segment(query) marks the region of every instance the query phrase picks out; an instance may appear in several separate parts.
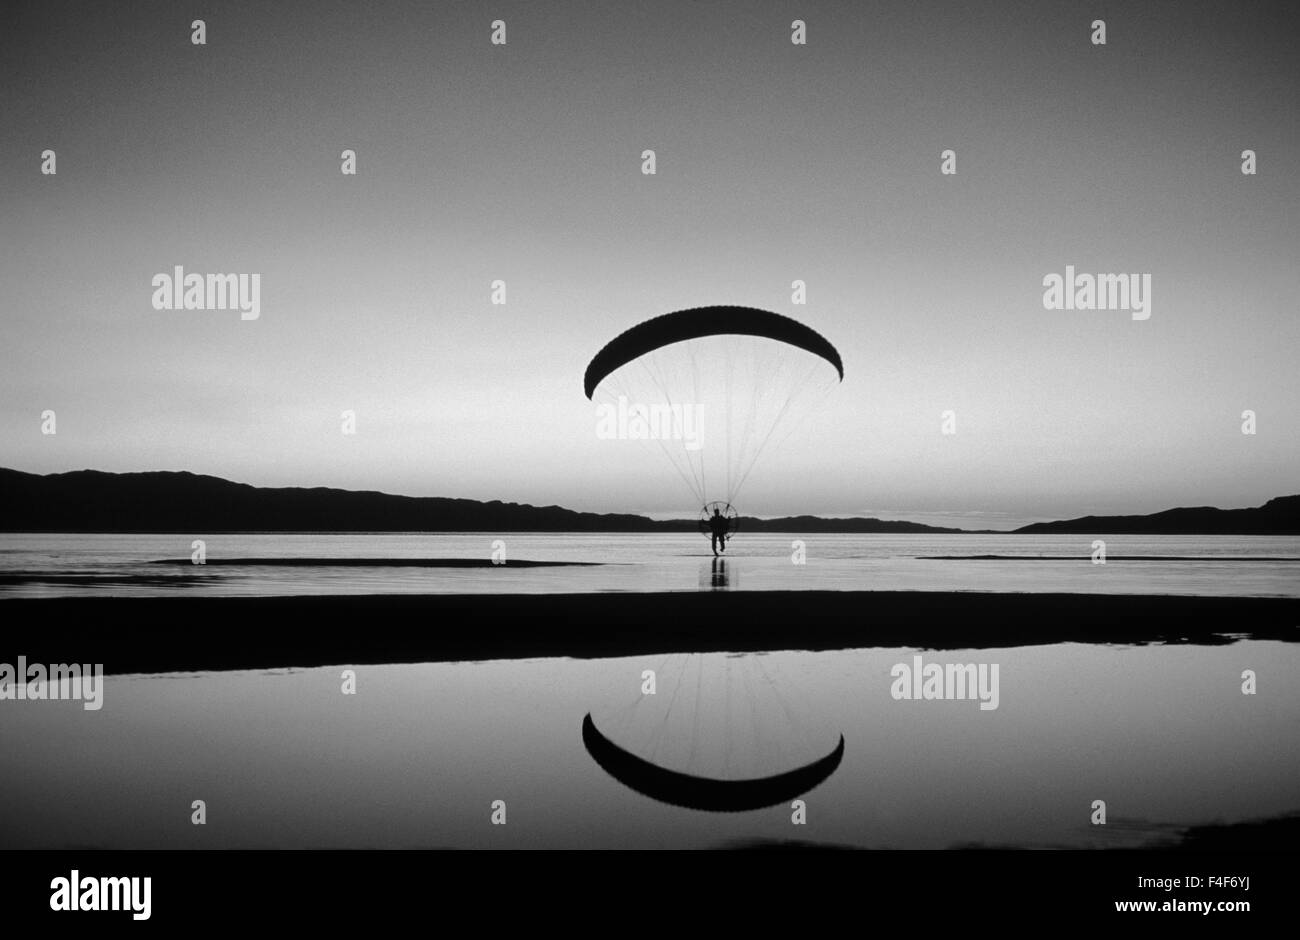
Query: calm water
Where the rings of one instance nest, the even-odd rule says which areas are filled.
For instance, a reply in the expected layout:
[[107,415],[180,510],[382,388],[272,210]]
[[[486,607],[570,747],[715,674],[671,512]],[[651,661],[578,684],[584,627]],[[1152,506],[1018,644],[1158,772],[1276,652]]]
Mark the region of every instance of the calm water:
[[[1169,838],[1178,827],[1280,816],[1300,809],[1300,646],[1245,640],[1217,646],[1108,646],[1071,644],[921,653],[927,662],[998,664],[999,708],[982,712],[975,701],[894,701],[890,667],[913,662],[914,649],[653,656],[596,660],[551,659],[358,667],[356,695],[340,694],[342,668],[109,678],[101,711],[84,711],[77,702],[0,702],[0,752],[24,768],[0,784],[0,847],[699,847],[778,839],[875,847],[936,848],[975,843],[1022,846],[1129,846]],[[790,564],[791,537],[741,536],[729,565],[733,590],[790,588],[1045,591],[1298,596],[1300,538],[1106,537],[1108,555],[1195,556],[1195,561],[1088,561],[1092,537],[928,536],[810,536],[805,566]],[[603,562],[594,568],[311,568],[152,565],[152,560],[189,558],[189,537],[13,535],[0,536],[0,592],[16,595],[698,590],[712,559],[696,536],[502,535],[510,559]],[[806,796],[808,825],[792,826],[788,806],[727,815],[661,805],[626,788],[599,768],[582,745],[581,723],[589,711],[605,734],[634,753],[682,772],[733,779],[778,773],[822,757],[845,735],[845,759],[831,777]],[[480,535],[212,535],[207,557],[306,557],[489,558],[494,537]],[[931,560],[923,555],[1073,555],[1071,560]],[[1107,801],[1108,826],[1089,825],[1092,800]],[[1240,694],[1244,669],[1259,671],[1259,695]],[[205,828],[188,822],[196,798],[209,807]],[[492,801],[506,801],[507,825],[490,824]],[[646,669],[658,678],[655,696],[641,694]]]
[[[880,847],[937,848],[972,842],[1026,846],[1125,846],[1164,838],[1172,826],[1273,816],[1300,810],[1300,649],[1287,643],[1241,642],[1230,646],[1113,648],[1074,645],[946,652],[934,661],[999,663],[1000,707],[981,712],[975,702],[895,702],[889,694],[891,664],[911,661],[912,650],[888,649],[737,656],[376,666],[358,669],[358,694],[340,695],[340,670],[108,679],[102,711],[84,713],[75,702],[0,704],[0,749],[22,757],[23,773],[6,775],[0,811],[0,843],[7,846],[282,847],[703,847],[759,838]],[[703,813],[657,803],[623,787],[598,768],[581,745],[580,724],[587,711],[633,746],[636,725],[679,712],[659,760],[684,770],[743,771],[828,751],[841,730],[846,738],[845,760],[827,781],[807,795],[808,825],[792,826],[788,807],[733,814]],[[689,758],[696,699],[680,695],[668,705],[678,668],[686,687],[703,668],[707,700],[730,703],[738,717],[749,703],[780,695],[803,737],[788,737],[783,723],[763,724],[766,746],[754,746],[743,727],[724,739],[702,727]],[[638,693],[643,668],[660,668],[664,684],[644,719],[624,714]],[[1261,669],[1263,694],[1243,697],[1238,676],[1243,668]],[[1093,799],[1108,803],[1108,826],[1090,826],[1088,814]],[[772,677],[778,688],[742,689],[744,672]],[[189,825],[190,803],[207,802],[208,826]],[[507,825],[490,825],[490,805],[505,800]]]
[[[504,541],[507,559],[600,563],[593,567],[493,568],[383,568],[157,565],[151,561],[190,559],[192,537],[171,535],[0,535],[0,594],[31,596],[185,593],[235,595],[350,593],[519,593],[696,590],[712,559],[706,540],[696,535],[548,534],[324,534],[213,535],[204,537],[208,558],[437,558],[490,559],[494,540]],[[1300,596],[1300,537],[804,535],[806,564],[791,564],[793,536],[740,534],[727,553],[732,590],[955,590]],[[1017,555],[1017,560],[935,560],[925,556]],[[1092,541],[1105,539],[1108,564],[1091,564]],[[1193,557],[1192,561],[1122,560],[1113,556]],[[1065,560],[1023,560],[1043,556],[1071,556]]]

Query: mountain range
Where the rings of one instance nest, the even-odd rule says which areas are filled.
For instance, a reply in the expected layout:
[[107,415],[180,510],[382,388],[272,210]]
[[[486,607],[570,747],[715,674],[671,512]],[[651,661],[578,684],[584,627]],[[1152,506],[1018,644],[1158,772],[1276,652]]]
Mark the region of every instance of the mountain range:
[[[696,531],[695,519],[655,520],[639,515],[578,512],[560,507],[439,497],[416,497],[329,488],[259,487],[181,471],[117,473],[89,470],[39,475],[0,467],[0,532],[201,532],[265,531],[650,532]],[[1244,509],[1180,508],[1141,516],[1091,516],[1024,526],[1015,533],[1202,534],[1300,535],[1300,495],[1275,498],[1260,507]],[[903,521],[868,518],[827,518],[804,515],[774,519],[740,518],[740,531],[815,533],[958,533],[972,531]]]

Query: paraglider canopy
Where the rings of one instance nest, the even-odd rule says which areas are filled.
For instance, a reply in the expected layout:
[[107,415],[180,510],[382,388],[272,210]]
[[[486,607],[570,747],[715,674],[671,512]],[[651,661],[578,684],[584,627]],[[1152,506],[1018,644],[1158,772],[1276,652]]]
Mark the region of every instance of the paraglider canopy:
[[704,337],[729,334],[763,337],[800,348],[823,358],[835,368],[841,381],[845,375],[839,352],[819,333],[789,317],[756,308],[740,306],[707,306],[673,312],[643,322],[622,333],[598,352],[589,365],[584,376],[584,392],[590,400],[598,384],[615,370],[644,354],[671,344]]
[[828,392],[844,378],[844,368],[839,352],[822,334],[789,317],[750,306],[707,306],[676,311],[644,321],[619,334],[596,353],[584,373],[584,393],[599,402],[619,431],[603,435],[648,441],[659,449],[694,496],[696,508],[716,500],[735,505],[738,492],[763,451],[773,449],[811,417]]

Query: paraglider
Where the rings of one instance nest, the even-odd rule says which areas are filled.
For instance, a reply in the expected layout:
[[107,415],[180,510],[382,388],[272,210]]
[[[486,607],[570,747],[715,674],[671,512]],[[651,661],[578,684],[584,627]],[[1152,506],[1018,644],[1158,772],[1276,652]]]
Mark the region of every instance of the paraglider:
[[728,503],[716,500],[705,505],[701,510],[699,524],[702,533],[710,537],[712,549],[716,557],[725,551],[725,543],[739,530],[739,520],[735,509]]
[[[736,532],[735,500],[762,454],[796,429],[845,375],[840,354],[824,336],[791,318],[765,310],[739,306],[709,306],[676,311],[637,324],[611,340],[593,357],[584,374],[584,392],[589,399],[601,399],[624,420],[629,412],[651,431],[632,435],[655,441],[710,521],[714,503],[721,507],[720,518],[702,527],[717,555]],[[658,433],[664,417],[680,434]]]

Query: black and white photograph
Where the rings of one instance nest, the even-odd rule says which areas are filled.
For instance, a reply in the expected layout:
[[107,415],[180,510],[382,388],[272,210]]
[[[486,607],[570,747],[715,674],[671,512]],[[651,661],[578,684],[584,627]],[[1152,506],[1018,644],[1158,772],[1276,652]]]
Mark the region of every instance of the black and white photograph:
[[1287,903],[1276,874],[1300,841],[1300,12],[1292,2],[596,0],[11,0],[0,9],[0,681],[0,911],[75,931],[148,922],[188,930],[249,871],[267,924],[305,923],[293,888],[315,878],[359,907],[380,904],[384,877],[408,886],[381,901],[395,918],[426,880],[482,882],[507,869],[567,909],[583,873],[631,864],[626,886],[732,905],[755,858],[783,879],[847,878],[873,907],[977,899],[1006,924],[1064,925],[1086,916],[1180,925],[1197,916],[1229,931]]

